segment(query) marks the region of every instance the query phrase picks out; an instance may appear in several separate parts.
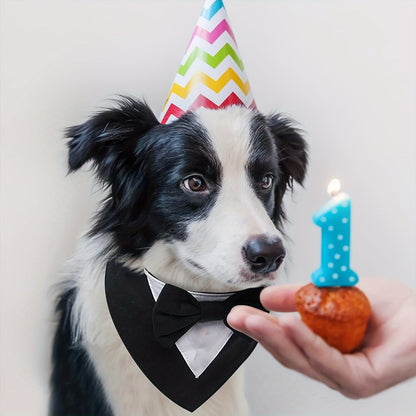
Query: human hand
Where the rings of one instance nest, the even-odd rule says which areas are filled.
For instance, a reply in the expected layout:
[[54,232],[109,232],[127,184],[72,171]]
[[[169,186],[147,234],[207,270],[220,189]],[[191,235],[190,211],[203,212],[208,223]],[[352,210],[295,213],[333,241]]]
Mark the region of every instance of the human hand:
[[[227,319],[229,325],[257,340],[283,365],[324,383],[350,398],[360,398],[367,397],[416,375],[416,293],[406,286],[391,280],[375,278],[362,278],[358,286],[367,296],[371,304],[372,312],[361,349],[353,354],[343,354],[327,344],[323,339],[316,335],[297,317],[292,314],[276,317],[254,308],[246,306],[238,306],[232,309]],[[265,308],[280,312],[296,312],[294,295],[301,285],[284,285],[265,288],[261,293],[260,299]]]

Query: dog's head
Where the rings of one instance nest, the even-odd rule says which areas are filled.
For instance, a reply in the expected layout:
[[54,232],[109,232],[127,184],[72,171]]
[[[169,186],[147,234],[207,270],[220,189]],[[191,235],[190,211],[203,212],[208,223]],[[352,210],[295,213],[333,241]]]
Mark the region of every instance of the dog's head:
[[141,256],[157,241],[170,245],[176,256],[195,276],[204,275],[230,285],[245,287],[262,284],[273,279],[285,256],[281,227],[284,217],[282,199],[285,192],[295,181],[301,184],[305,176],[307,161],[306,146],[304,141],[288,120],[278,115],[264,116],[258,112],[240,107],[231,107],[219,110],[200,109],[193,113],[187,113],[178,120],[166,125],[160,124],[147,104],[123,97],[115,108],[102,111],[83,124],[68,129],[69,165],[72,172],[88,161],[92,160],[98,177],[109,187],[110,193],[97,217],[92,233],[111,233],[117,249],[124,255]]

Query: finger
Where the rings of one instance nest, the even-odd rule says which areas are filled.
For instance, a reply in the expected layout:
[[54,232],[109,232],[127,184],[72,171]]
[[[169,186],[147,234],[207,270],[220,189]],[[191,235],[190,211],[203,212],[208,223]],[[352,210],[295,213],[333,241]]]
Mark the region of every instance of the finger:
[[288,334],[293,340],[296,345],[300,348],[313,369],[327,379],[331,380],[336,386],[336,389],[342,392],[349,389],[355,382],[355,373],[352,368],[350,359],[352,355],[343,355],[336,349],[330,346],[320,337],[315,334],[300,320],[293,317],[288,316],[281,319],[281,325],[287,330]]
[[245,316],[244,327],[245,333],[259,341],[263,346],[267,350],[283,365],[291,369],[295,370],[324,383],[333,388],[338,388],[332,381],[313,369],[304,353],[291,339],[280,324],[278,319],[272,316],[267,317],[257,314],[249,314]]
[[228,323],[236,329],[259,341],[282,365],[300,372],[316,380],[323,382],[333,389],[337,389],[337,386],[330,380],[315,371],[310,365],[304,353],[294,343],[282,328],[278,319],[271,315],[252,307],[244,306],[238,306],[233,308],[228,317]]
[[250,336],[251,336],[247,331],[245,324],[246,318],[251,315],[264,316],[265,319],[277,319],[268,313],[253,307],[243,305],[239,305],[232,308],[230,312],[227,317],[227,323],[233,328]]
[[296,311],[295,294],[302,285],[294,284],[293,285],[273,286],[268,287],[262,290],[260,297],[261,302],[265,308],[271,310],[281,312],[292,312]]

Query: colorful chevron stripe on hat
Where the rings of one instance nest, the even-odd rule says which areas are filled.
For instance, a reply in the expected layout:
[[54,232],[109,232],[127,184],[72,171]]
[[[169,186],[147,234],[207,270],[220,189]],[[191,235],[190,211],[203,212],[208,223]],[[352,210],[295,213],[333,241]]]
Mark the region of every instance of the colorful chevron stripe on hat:
[[240,56],[235,38],[228,21],[228,17],[222,0],[206,0],[202,11],[166,101],[160,117],[161,123],[165,124],[178,118],[187,111],[191,111],[201,107],[215,109],[233,105],[240,105],[252,108],[256,108],[251,89],[244,70],[244,66]]

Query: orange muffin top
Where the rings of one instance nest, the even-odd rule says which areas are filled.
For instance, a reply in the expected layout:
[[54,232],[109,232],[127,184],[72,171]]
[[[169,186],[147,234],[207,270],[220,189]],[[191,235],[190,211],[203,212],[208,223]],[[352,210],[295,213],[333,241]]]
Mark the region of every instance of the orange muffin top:
[[296,305],[299,312],[303,312],[321,316],[340,321],[346,321],[358,319],[362,319],[367,321],[371,313],[371,306],[365,294],[359,289],[355,287],[328,287],[318,288],[312,282],[298,290],[295,296]]

